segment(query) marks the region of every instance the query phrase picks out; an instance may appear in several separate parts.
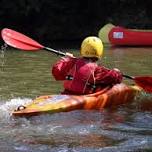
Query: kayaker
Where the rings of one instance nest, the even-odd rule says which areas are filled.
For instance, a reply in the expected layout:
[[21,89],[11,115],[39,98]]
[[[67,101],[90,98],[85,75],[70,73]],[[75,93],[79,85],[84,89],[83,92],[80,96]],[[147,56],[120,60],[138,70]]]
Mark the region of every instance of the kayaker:
[[64,90],[61,94],[75,94],[80,95],[93,93],[103,89],[108,86],[112,86],[118,83],[121,83],[122,79],[122,73],[117,69],[113,69],[111,70],[103,66],[97,64],[97,61],[102,57],[103,53],[103,45],[101,40],[97,37],[93,36],[89,36],[83,40],[80,51],[81,57],[77,58],[74,58],[72,54],[68,53],[65,53],[68,55],[62,58],[53,65],[52,72],[53,75],[56,80],[60,80],[64,81]]

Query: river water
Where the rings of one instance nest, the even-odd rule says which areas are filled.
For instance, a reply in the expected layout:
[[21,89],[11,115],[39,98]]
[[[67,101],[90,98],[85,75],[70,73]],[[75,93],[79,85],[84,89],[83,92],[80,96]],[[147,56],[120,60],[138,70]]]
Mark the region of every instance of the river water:
[[[131,105],[121,106],[115,109],[106,109],[102,111],[88,111],[80,110],[64,113],[58,113],[51,115],[48,114],[29,118],[16,118],[11,115],[11,113],[18,105],[27,103],[37,96],[51,94],[58,94],[62,89],[62,83],[55,81],[50,73],[50,68],[52,65],[59,57],[53,54],[43,51],[32,52],[16,50],[12,50],[11,48],[6,48],[3,46],[0,53],[0,151],[3,152],[112,152],[145,151],[147,152],[152,151],[152,96],[144,92],[137,96],[135,100]],[[102,63],[110,68],[118,68],[125,74],[135,76],[152,75],[152,48],[127,48],[129,47],[121,48],[115,48],[105,47],[105,51]],[[68,50],[77,56],[79,51],[75,49]],[[125,83],[133,84],[133,81],[124,79]]]

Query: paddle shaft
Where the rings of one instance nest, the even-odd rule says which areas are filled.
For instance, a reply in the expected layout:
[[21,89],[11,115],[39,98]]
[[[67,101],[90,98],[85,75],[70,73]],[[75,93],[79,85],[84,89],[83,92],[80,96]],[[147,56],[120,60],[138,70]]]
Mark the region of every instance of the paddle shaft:
[[[54,53],[58,55],[65,56],[66,56],[66,53],[64,53],[60,51],[58,51],[48,47],[44,47],[44,48],[46,51]],[[134,80],[134,77],[133,77],[123,74],[122,76],[129,79]]]
[[[64,53],[60,51],[58,51],[48,47],[44,47],[44,51],[45,49],[46,51],[54,53],[58,55],[65,56],[66,56],[66,53]],[[122,76],[129,79],[134,80],[134,78],[130,76],[123,74]]]
[[[54,53],[58,55],[65,56],[66,56],[66,53],[64,53],[60,51],[58,51],[48,47],[44,47],[44,51],[45,49],[46,51]],[[122,76],[129,79],[134,80],[134,78],[130,76],[123,74]]]
[[122,76],[126,78],[134,80],[134,77],[133,77],[123,74]]
[[43,49],[49,52],[55,53],[55,54],[63,56],[66,56],[66,53],[59,51],[53,49],[48,47],[44,47]]

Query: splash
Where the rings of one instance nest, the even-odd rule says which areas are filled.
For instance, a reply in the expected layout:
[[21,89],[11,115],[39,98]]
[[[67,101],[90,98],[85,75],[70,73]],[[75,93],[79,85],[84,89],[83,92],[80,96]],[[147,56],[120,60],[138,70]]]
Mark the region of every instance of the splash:
[[27,104],[32,100],[28,98],[20,99],[22,98],[14,98],[16,99],[12,99],[8,101],[3,102],[5,101],[0,101],[1,105],[0,103],[0,120],[5,120],[3,119],[7,120],[5,119],[10,119],[12,112],[13,111],[19,106],[25,104]]
[[5,44],[1,46],[0,53],[0,62],[1,72],[4,71],[5,59],[5,53],[7,46],[6,42]]

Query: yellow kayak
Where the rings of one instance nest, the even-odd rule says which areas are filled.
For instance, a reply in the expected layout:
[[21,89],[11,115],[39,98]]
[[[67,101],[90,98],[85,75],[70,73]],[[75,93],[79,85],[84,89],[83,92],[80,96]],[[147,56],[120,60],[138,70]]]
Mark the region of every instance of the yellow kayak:
[[12,114],[12,115],[17,116],[30,116],[42,114],[47,113],[66,112],[74,110],[82,109],[91,110],[100,110],[104,108],[109,108],[123,104],[133,101],[134,97],[135,97],[136,93],[140,91],[140,88],[136,86],[129,86],[125,84],[121,83],[123,84],[118,84],[109,89],[106,89],[93,94],[85,95],[64,95],[58,94],[60,95],[51,95],[41,96],[35,99],[28,104],[19,106]]

